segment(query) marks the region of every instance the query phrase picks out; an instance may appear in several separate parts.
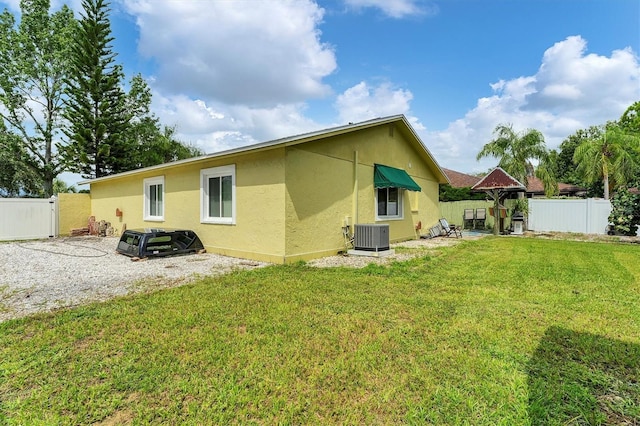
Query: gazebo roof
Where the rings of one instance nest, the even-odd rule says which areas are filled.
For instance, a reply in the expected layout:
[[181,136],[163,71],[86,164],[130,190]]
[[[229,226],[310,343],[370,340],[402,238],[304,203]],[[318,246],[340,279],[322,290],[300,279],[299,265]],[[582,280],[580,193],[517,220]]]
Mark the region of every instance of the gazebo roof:
[[505,171],[500,167],[495,167],[490,173],[485,176],[470,189],[477,191],[501,190],[504,191],[525,191],[526,187],[520,182]]

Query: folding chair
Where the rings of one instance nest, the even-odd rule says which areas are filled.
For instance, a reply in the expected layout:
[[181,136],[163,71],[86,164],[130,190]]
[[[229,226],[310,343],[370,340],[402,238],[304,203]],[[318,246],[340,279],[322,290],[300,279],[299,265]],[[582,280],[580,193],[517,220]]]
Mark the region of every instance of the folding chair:
[[466,229],[470,229],[471,227],[475,228],[475,223],[474,210],[472,209],[464,209],[463,220],[463,227]]
[[477,208],[475,214],[475,224],[476,226],[480,224],[481,224],[481,229],[484,229],[485,227],[486,213],[486,209],[484,208]]
[[456,238],[460,238],[462,237],[462,233],[459,227],[455,226],[457,225],[449,224],[448,222],[445,218],[441,218],[439,221],[445,236],[449,237],[453,234]]
[[440,225],[438,223],[438,225],[431,227],[429,231],[430,231],[430,238],[434,238],[442,235],[442,230]]

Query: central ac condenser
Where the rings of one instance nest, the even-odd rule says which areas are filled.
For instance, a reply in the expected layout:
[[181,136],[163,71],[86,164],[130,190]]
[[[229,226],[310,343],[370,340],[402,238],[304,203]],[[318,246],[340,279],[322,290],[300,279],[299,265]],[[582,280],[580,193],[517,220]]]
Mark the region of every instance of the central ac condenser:
[[355,250],[373,251],[384,251],[389,250],[389,224],[355,224],[354,247]]

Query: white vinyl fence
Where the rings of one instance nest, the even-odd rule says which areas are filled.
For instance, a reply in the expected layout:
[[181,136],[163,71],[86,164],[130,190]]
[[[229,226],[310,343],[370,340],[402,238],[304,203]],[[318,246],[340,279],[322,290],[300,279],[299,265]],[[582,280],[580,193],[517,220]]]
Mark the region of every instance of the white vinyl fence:
[[49,238],[58,236],[58,206],[56,197],[52,197],[48,199],[8,198],[0,198],[0,240],[16,240]]
[[540,232],[545,231],[568,232],[596,234],[607,234],[608,218],[612,210],[610,200],[588,198],[579,200],[557,199],[529,199],[528,230]]

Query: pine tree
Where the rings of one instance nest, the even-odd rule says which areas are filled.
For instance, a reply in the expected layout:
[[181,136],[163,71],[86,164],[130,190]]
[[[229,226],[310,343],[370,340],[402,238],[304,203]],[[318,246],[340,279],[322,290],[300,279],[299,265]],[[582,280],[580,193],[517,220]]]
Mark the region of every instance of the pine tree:
[[68,166],[72,171],[80,173],[86,178],[97,178],[126,170],[127,148],[123,135],[132,119],[126,108],[126,96],[122,87],[124,76],[122,66],[115,63],[116,54],[112,50],[111,44],[113,40],[109,18],[109,4],[103,0],[82,0],[84,13],[81,17],[79,33],[72,46],[72,65],[67,105],[65,116],[69,123],[65,131],[71,142],[65,150]]

